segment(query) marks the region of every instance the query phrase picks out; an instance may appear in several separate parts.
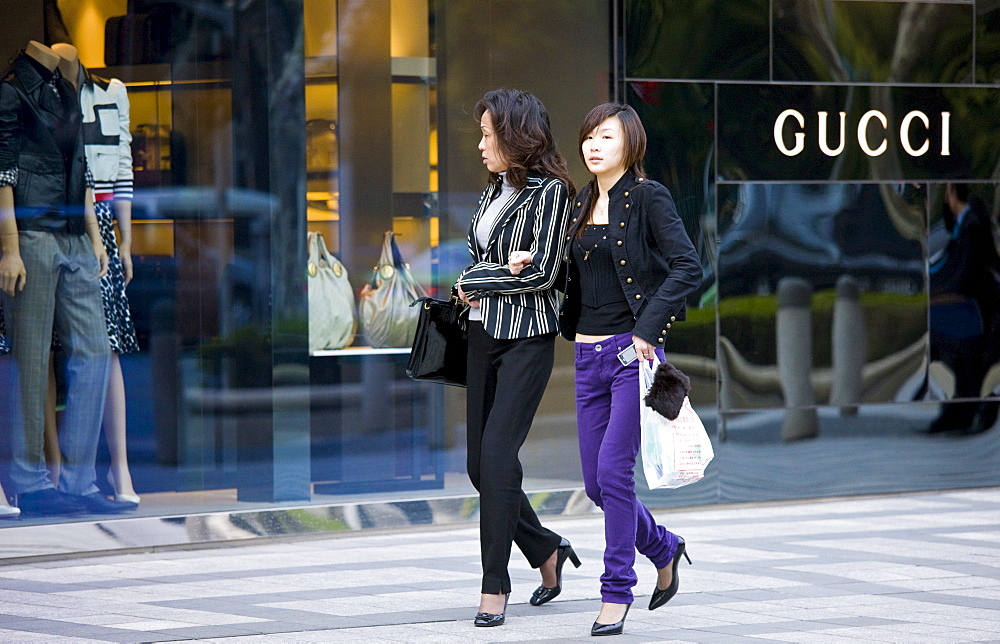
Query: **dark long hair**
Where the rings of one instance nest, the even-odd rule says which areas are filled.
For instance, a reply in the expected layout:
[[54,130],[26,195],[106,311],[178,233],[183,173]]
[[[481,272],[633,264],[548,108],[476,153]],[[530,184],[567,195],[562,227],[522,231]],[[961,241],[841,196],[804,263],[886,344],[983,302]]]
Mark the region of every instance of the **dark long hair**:
[[[543,104],[531,93],[520,90],[501,88],[486,93],[477,103],[474,109],[475,118],[480,121],[485,111],[490,111],[499,153],[507,164],[506,179],[516,190],[526,186],[529,176],[556,178],[564,183],[571,199],[575,193],[575,188],[570,178],[565,160],[559,152],[551,132],[549,118]],[[500,174],[491,172],[490,181],[500,183]]]
[[[639,116],[630,105],[612,102],[607,102],[594,107],[586,116],[580,128],[577,150],[585,166],[586,160],[583,150],[583,144],[588,136],[603,122],[612,117],[617,117],[622,127],[624,142],[624,153],[623,164],[627,172],[644,179],[648,178],[641,163],[647,148],[647,137]],[[571,234],[578,238],[582,237],[584,227],[591,220],[597,197],[598,187],[596,177],[589,182],[589,189],[586,202],[582,207],[581,212],[587,215],[578,217],[578,221],[571,229]]]

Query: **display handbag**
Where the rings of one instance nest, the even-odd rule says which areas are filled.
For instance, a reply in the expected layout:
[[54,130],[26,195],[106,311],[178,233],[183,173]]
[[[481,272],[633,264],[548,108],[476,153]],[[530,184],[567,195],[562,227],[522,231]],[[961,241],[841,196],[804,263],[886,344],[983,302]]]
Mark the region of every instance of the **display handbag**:
[[388,230],[384,236],[379,265],[375,267],[371,282],[364,287],[360,295],[359,309],[363,332],[371,347],[385,348],[411,347],[420,310],[410,306],[415,300],[428,296],[426,292],[414,279],[397,246],[394,233]]
[[355,299],[346,268],[329,251],[321,233],[309,232],[307,240],[308,250],[307,276],[309,316],[309,353],[324,350],[341,349],[352,342],[357,326],[355,314]]
[[[640,437],[643,468],[649,489],[681,487],[701,480],[708,464],[714,456],[714,450],[703,424],[691,405],[685,391],[674,391],[674,399],[682,402],[672,405],[673,409],[665,410],[658,400],[651,400],[648,395],[659,375],[660,360],[654,357],[652,368],[648,361],[640,361],[639,382],[641,431]],[[654,407],[667,412],[667,417]]]
[[468,330],[464,314],[467,307],[454,295],[447,301],[428,298],[417,299],[411,306],[419,306],[419,316],[406,372],[411,379],[465,387],[468,345]]

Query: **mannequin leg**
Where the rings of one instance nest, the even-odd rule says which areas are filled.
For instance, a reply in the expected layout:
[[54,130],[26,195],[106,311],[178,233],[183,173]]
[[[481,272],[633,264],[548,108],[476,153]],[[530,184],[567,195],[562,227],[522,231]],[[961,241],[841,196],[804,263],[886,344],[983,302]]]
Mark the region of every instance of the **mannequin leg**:
[[44,453],[50,479],[54,485],[58,484],[62,460],[58,437],[57,425],[57,389],[55,377],[55,361],[50,353],[49,368],[49,379],[44,420]]
[[134,490],[127,460],[126,437],[126,413],[124,384],[119,355],[112,352],[110,375],[103,419],[103,426],[110,454],[109,482],[113,485],[115,497],[129,497],[118,499],[138,502],[138,497]]

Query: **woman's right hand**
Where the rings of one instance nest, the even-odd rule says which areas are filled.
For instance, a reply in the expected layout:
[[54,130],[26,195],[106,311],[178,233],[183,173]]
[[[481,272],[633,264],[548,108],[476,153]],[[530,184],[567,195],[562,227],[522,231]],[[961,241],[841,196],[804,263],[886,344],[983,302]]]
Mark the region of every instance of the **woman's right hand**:
[[472,308],[480,308],[480,303],[478,300],[474,301],[469,300],[467,295],[462,288],[460,284],[456,284],[458,295],[461,300],[466,304]]
[[508,258],[508,268],[513,275],[517,275],[528,265],[532,263],[533,255],[527,251],[512,251]]

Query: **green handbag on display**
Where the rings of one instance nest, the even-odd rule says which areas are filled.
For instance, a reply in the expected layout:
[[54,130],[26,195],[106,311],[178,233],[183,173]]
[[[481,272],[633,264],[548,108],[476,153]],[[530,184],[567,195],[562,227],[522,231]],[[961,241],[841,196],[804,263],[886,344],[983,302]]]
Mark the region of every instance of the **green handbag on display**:
[[408,266],[402,258],[392,231],[387,231],[384,236],[380,259],[370,283],[365,285],[360,295],[359,310],[364,335],[372,347],[387,348],[411,347],[420,309],[409,305],[428,294],[414,279]]
[[329,252],[321,233],[309,232],[307,241],[308,251],[307,275],[309,315],[309,352],[344,348],[352,342],[357,326],[354,293],[349,282],[346,267]]

